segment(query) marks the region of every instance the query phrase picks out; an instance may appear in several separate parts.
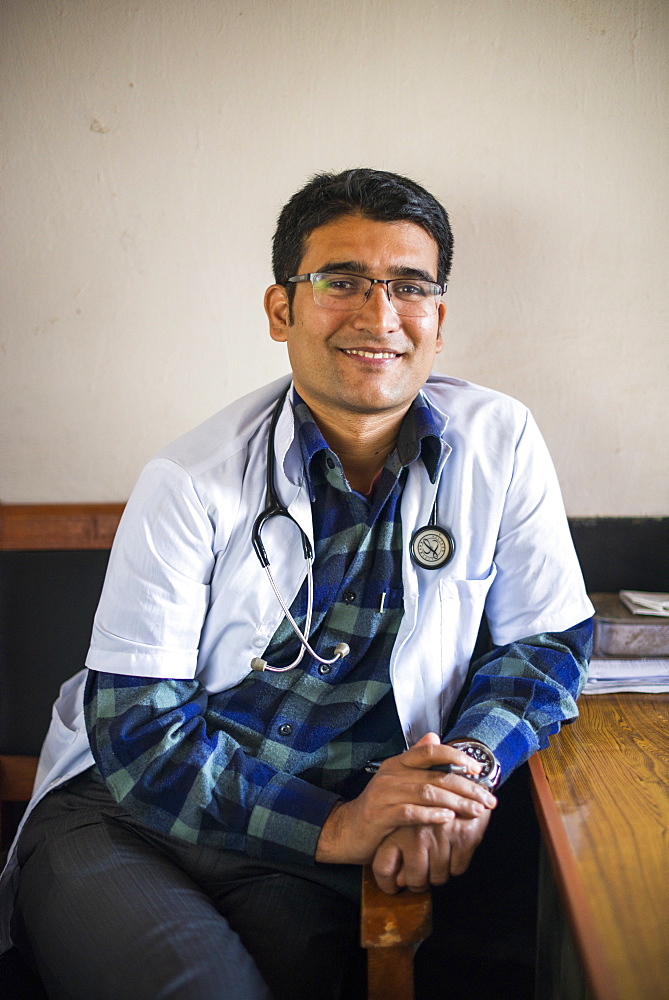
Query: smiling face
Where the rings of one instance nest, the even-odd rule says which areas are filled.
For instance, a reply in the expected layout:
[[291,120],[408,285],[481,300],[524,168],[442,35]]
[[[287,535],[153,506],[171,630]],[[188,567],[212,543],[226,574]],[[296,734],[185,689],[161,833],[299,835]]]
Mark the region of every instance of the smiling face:
[[[274,284],[266,291],[265,302],[272,340],[286,342],[296,388],[315,416],[327,417],[329,422],[355,414],[402,418],[430,374],[436,354],[443,348],[441,329],[446,309],[440,300],[427,318],[397,316],[383,285],[374,285],[364,306],[350,313],[315,305],[310,282],[296,284],[291,317],[286,288]],[[377,222],[356,214],[345,216],[312,231],[298,273],[325,271],[350,272],[374,278],[422,277],[436,282],[438,253],[436,242],[427,232],[413,222]]]

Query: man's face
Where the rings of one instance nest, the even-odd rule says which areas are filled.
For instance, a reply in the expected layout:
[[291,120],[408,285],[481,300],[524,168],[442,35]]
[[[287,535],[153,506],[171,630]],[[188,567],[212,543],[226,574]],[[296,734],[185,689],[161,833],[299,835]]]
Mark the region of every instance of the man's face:
[[[286,342],[296,388],[316,416],[322,414],[332,420],[338,415],[367,414],[403,415],[430,374],[436,354],[442,350],[441,326],[445,315],[445,306],[441,301],[427,317],[405,317],[397,315],[382,285],[374,285],[364,306],[353,312],[338,311],[315,304],[310,282],[296,284],[291,324],[286,290],[275,284],[266,292],[265,305],[270,323],[270,335],[275,341]],[[312,231],[298,273],[329,271],[353,272],[372,278],[422,277],[437,281],[438,246],[431,236],[418,225],[408,222],[376,222],[357,215],[347,215]]]

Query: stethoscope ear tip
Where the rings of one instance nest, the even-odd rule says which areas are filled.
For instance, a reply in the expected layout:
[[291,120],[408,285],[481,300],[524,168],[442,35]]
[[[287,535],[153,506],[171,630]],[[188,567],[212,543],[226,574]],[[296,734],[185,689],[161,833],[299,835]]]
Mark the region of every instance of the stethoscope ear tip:
[[344,642],[340,642],[334,647],[335,658],[343,658],[347,656],[350,652],[350,648],[348,644]]
[[265,671],[267,665],[267,661],[259,657],[254,657],[251,662],[250,666],[253,671],[261,672]]

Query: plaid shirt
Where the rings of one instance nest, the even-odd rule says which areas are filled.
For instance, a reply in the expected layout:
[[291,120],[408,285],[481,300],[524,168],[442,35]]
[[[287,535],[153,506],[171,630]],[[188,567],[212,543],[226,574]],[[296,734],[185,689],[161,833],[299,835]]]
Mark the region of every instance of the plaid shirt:
[[[443,445],[428,403],[419,394],[403,423],[396,448],[387,460],[369,499],[349,489],[338,457],[329,449],[305,404],[295,395],[294,412],[311,494],[315,548],[314,575],[314,614],[309,642],[324,657],[341,641],[347,641],[352,652],[332,666],[322,665],[307,654],[296,668],[283,674],[251,673],[235,688],[209,696],[197,681],[159,680],[90,672],[85,699],[86,723],[96,764],[115,798],[148,826],[195,843],[231,849],[271,861],[312,862],[320,830],[335,801],[355,797],[366,784],[365,761],[398,754],[405,748],[390,683],[388,664],[403,610],[400,502],[408,464],[421,459],[433,480]],[[481,662],[457,723],[447,735],[479,738],[498,754],[505,775],[532,752],[514,719],[534,717],[540,746],[570,716],[586,670],[590,629],[588,624],[559,635],[535,636],[492,653]],[[300,646],[287,620],[281,623],[264,655],[270,664],[281,667],[293,661]],[[306,614],[306,582],[290,611],[303,628]]]

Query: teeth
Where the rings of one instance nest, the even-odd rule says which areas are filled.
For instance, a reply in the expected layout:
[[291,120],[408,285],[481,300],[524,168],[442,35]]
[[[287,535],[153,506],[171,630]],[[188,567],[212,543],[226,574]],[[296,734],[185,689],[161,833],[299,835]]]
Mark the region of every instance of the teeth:
[[344,353],[372,359],[392,359],[397,356],[395,352],[374,352],[355,349],[344,349]]

